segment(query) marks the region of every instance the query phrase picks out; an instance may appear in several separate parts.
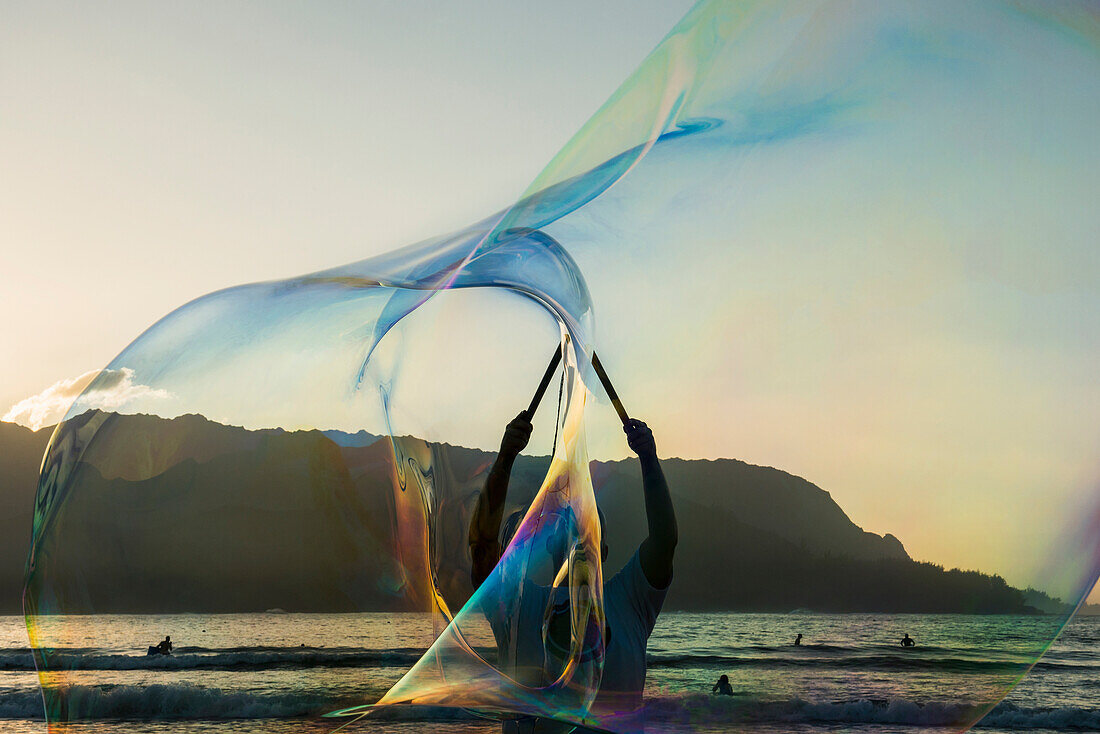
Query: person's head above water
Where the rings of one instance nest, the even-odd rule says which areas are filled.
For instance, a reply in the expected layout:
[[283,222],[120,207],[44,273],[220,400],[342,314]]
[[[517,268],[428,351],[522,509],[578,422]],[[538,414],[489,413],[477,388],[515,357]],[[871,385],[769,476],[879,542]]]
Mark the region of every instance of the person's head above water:
[[[553,532],[548,534],[545,549],[554,561],[556,566],[560,567],[564,561],[567,550],[564,544],[566,538],[576,535],[575,520],[570,510],[568,516],[560,515],[553,521],[561,523],[568,523],[575,526],[571,528],[563,528],[564,532]],[[516,510],[507,517],[501,527],[500,538],[500,547],[502,553],[506,550],[517,532],[525,514],[526,510]],[[600,526],[601,546],[601,562],[606,562],[609,550],[606,540],[606,528],[605,517],[601,509],[597,508],[597,512]]]
[[725,684],[729,682],[729,679],[727,674],[722,674],[719,679],[718,682],[721,684]]

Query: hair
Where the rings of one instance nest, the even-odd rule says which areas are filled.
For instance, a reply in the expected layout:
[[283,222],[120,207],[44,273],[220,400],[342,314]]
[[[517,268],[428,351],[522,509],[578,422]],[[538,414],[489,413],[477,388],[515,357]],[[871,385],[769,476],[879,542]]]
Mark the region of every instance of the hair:
[[[521,522],[526,513],[526,509],[521,509],[513,512],[509,515],[502,524],[499,539],[501,552],[503,552],[511,542],[519,528]],[[601,529],[601,535],[606,525],[605,516],[602,510],[597,507],[597,511]]]

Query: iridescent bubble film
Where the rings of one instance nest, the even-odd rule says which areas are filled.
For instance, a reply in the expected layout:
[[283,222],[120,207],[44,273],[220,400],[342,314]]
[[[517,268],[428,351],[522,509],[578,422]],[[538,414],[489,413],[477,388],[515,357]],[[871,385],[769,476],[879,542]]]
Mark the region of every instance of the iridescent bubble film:
[[[358,718],[429,705],[498,719],[524,715],[610,730],[719,730],[747,727],[791,701],[826,718],[862,701],[882,724],[905,719],[892,700],[916,707],[912,718],[965,730],[1002,699],[1042,655],[1095,582],[1100,565],[1098,359],[1100,355],[1100,11],[1086,2],[876,2],[700,2],[510,206],[461,231],[328,271],[209,293],[165,316],[109,363],[59,424],[43,461],[27,572],[25,611],[51,723],[81,719],[89,690],[67,651],[86,644],[88,613],[178,611],[217,596],[228,610],[269,608],[292,597],[302,610],[418,612],[423,636],[387,692],[351,684],[336,714]],[[748,611],[840,610],[848,597],[906,599],[906,611],[1017,613],[1013,636],[992,650],[973,639],[952,670],[969,678],[956,704],[920,708],[944,691],[931,632],[906,668],[884,667],[894,648],[815,678],[812,691],[779,665],[735,664],[751,641],[726,628],[728,658],[687,671],[703,686],[725,671],[743,697],[726,700],[650,688],[643,713],[599,697],[605,653],[602,535],[627,546],[636,539],[610,509],[603,528],[596,513],[623,489],[599,460],[622,432],[590,365],[598,351],[630,408],[654,427],[663,456],[742,458],[804,475],[839,496],[856,522],[895,510],[909,524],[902,540],[915,560],[974,564],[985,574],[912,563],[896,538],[867,533],[785,573],[803,580],[782,600],[762,601],[760,536],[721,515],[722,479],[712,497],[673,482],[681,538],[669,603],[689,597],[705,609],[719,587]],[[493,454],[462,446],[490,446],[527,399],[511,375],[529,375],[532,389],[556,343],[565,359],[539,414],[531,462],[508,503],[524,517],[490,578],[474,591],[467,533]],[[783,499],[797,476],[765,496],[760,509],[806,530],[775,530],[790,553],[815,547],[822,514],[800,519]],[[808,654],[828,656],[878,623],[856,615],[812,633],[823,642]],[[97,403],[103,383],[124,379],[139,387],[122,406]],[[538,655],[518,651],[519,630],[537,628]],[[558,624],[544,599],[569,600]],[[718,555],[702,540],[729,538]]]

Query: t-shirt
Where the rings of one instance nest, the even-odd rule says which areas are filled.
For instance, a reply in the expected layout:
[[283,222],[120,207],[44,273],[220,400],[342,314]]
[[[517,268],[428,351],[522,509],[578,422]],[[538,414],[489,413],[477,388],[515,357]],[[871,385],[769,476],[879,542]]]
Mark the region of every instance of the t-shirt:
[[[617,713],[615,729],[640,731],[645,727],[639,712],[646,676],[646,646],[668,590],[653,587],[644,575],[637,550],[623,568],[604,584],[604,600],[606,623],[604,668],[599,692],[591,708],[592,713],[597,716]],[[539,685],[543,682],[532,678],[542,672],[544,649],[541,631],[543,615],[548,603],[551,589],[525,580],[516,643],[517,670],[513,671],[519,681],[529,685]],[[527,718],[504,722],[503,734],[519,734],[567,731],[572,727],[545,719]],[[505,605],[486,603],[486,613],[500,649],[506,649],[509,632],[504,613]],[[564,599],[556,605],[555,614],[568,615],[568,600]],[[576,732],[588,731],[578,727]]]

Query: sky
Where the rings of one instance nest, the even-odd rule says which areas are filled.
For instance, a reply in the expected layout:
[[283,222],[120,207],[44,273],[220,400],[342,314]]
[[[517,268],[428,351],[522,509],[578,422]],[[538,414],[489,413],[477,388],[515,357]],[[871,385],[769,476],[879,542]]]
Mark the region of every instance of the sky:
[[11,315],[0,327],[0,412],[50,386],[102,367],[155,320],[198,295],[237,284],[292,276],[351,262],[465,225],[513,202],[540,170],[691,6],[689,2],[620,2],[592,4],[368,2],[332,4],[319,14],[311,3],[222,3],[196,7],[122,2],[104,8],[62,3],[7,7],[0,33],[0,252],[2,256],[0,307]]
[[[574,220],[547,230],[575,248],[595,299],[600,353],[631,412],[651,421],[664,455],[737,458],[790,471],[823,486],[864,529],[898,535],[915,558],[1004,573],[1015,584],[1038,577],[1063,534],[1065,517],[1095,499],[1096,388],[1090,368],[1100,347],[1094,192],[1097,146],[1081,146],[1053,178],[1044,164],[1062,139],[1090,139],[1076,121],[1096,119],[1096,98],[1084,94],[1064,120],[1045,118],[1044,107],[1062,103],[1091,68],[1070,53],[1047,56],[1039,72],[1013,66],[1036,53],[1026,33],[1001,67],[1025,80],[1053,70],[1057,77],[1033,84],[1050,96],[1018,111],[1011,91],[991,84],[981,114],[965,120],[938,110],[962,66],[921,75],[914,100],[870,105],[891,65],[919,68],[935,54],[918,37],[890,36],[872,68],[814,68],[811,43],[758,87],[739,90],[732,145],[745,153],[719,159],[730,171],[680,169],[660,151]],[[678,2],[496,3],[471,5],[409,3],[309,4],[224,4],[196,7],[118,2],[105,9],[55,3],[10,9],[0,34],[1,304],[12,317],[0,326],[0,411],[26,424],[43,424],[144,329],[180,305],[220,287],[292,276],[355,261],[468,224],[511,204],[691,6]],[[489,448],[536,383],[556,331],[536,309],[495,295],[453,293],[415,317],[433,337],[404,370],[404,401],[416,415],[462,391],[462,385],[425,379],[441,363],[490,387],[411,427],[436,438]],[[599,395],[588,415],[591,454],[601,459],[628,455],[613,414]],[[171,396],[122,370],[110,374],[111,399],[160,406]],[[861,27],[848,17],[780,20],[792,43]],[[831,76],[858,80],[835,95],[802,99],[783,90],[810,74],[809,88]],[[1005,159],[996,136],[969,136],[966,126],[1035,141],[1024,153]],[[273,406],[256,423],[306,428],[320,421]],[[585,247],[610,221],[632,223],[611,233],[621,248]],[[1013,211],[1030,210],[1037,185],[1050,204],[1039,217],[1012,222]],[[728,203],[694,186],[696,181],[732,181]],[[904,105],[921,124],[898,132],[888,124]],[[698,201],[719,212],[696,220],[678,214]],[[330,427],[356,429],[357,415],[331,413]],[[900,144],[923,152],[884,170]],[[547,446],[553,427],[541,421],[532,445]],[[235,422],[232,408],[202,407],[212,418]],[[664,189],[645,177],[648,170],[671,174]],[[961,128],[942,145],[938,131]],[[706,154],[684,157],[706,168]]]

